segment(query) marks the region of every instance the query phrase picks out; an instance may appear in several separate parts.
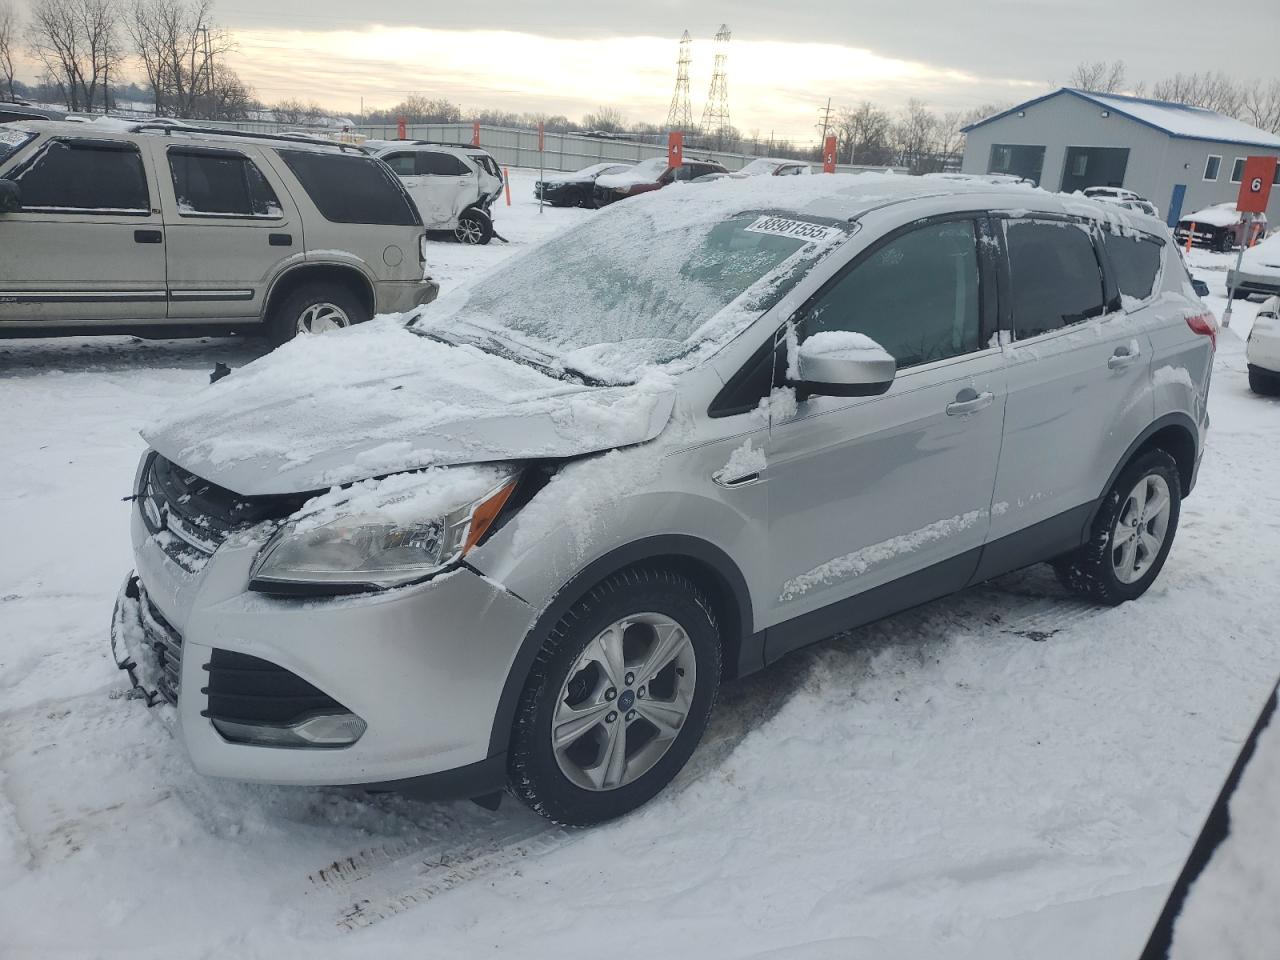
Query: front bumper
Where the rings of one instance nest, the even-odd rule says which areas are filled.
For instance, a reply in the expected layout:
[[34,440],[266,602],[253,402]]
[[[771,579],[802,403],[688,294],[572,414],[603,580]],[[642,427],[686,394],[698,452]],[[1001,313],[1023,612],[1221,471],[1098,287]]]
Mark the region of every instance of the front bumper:
[[1280,335],[1270,330],[1259,330],[1255,320],[1255,327],[1248,339],[1246,349],[1246,357],[1248,365],[1273,374],[1280,374]]
[[1252,273],[1245,271],[1238,272],[1234,269],[1229,269],[1227,273],[1227,290],[1236,290],[1253,294],[1273,295],[1280,294],[1280,270],[1273,274]]
[[[150,705],[163,702],[165,677],[176,676],[177,729],[195,768],[203,774],[249,781],[302,785],[379,784],[432,792],[420,778],[444,779],[458,796],[488,793],[500,787],[504,755],[490,755],[490,741],[501,692],[519,645],[535,618],[528,604],[466,567],[421,584],[381,593],[332,598],[282,599],[247,592],[248,573],[262,536],[232,537],[197,571],[179,565],[148,530],[135,508],[133,522],[137,574],[121,589],[111,627],[114,658]],[[216,649],[268,661],[318,689],[364,721],[367,729],[354,744],[342,747],[282,747],[230,742],[217,731],[208,715],[211,660]]]
[[435,300],[439,292],[439,285],[433,280],[428,279],[420,281],[382,281],[374,284],[375,304],[375,314],[407,312],[417,307]]

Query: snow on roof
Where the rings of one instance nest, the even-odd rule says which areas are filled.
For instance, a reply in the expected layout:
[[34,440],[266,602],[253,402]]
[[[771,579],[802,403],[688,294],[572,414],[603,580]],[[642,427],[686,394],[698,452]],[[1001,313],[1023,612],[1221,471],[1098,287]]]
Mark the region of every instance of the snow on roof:
[[1048,99],[1064,94],[1072,95],[1092,102],[1101,107],[1181,139],[1195,139],[1280,149],[1280,137],[1215,111],[1179,103],[1111,94],[1096,93],[1069,88],[1062,88],[1049,94],[1023,103],[964,128],[965,132],[1010,115]]

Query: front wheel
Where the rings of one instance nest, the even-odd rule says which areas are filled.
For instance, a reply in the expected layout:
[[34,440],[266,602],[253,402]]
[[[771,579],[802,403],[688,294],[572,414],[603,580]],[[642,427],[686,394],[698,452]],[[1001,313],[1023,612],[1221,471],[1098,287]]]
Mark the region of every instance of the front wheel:
[[644,804],[666,786],[686,763],[703,735],[718,691],[721,659],[719,629],[709,601],[699,587],[683,575],[659,568],[639,568],[618,573],[596,586],[557,622],[536,660],[518,706],[508,764],[509,787],[516,796],[541,815],[564,825],[588,825],[618,817]]
[[1248,381],[1251,392],[1261,396],[1275,396],[1280,395],[1280,373],[1271,373],[1250,364],[1248,371]]
[[1177,529],[1182,491],[1177,464],[1165,450],[1155,449],[1147,452],[1126,467],[1105,497],[1094,521],[1089,542],[1071,554],[1054,562],[1055,571],[1062,583],[1074,592],[1104,604],[1115,605],[1141,596],[1156,579],[1167,557]]
[[481,245],[488,244],[493,236],[493,227],[492,222],[488,215],[474,208],[470,208],[459,216],[458,223],[454,230],[455,237],[459,242],[470,245]]

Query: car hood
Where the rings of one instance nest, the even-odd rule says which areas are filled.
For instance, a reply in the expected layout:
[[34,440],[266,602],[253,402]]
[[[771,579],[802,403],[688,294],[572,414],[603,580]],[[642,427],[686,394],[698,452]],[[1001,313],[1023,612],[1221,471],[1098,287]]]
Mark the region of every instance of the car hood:
[[386,317],[337,333],[299,338],[198,392],[190,401],[141,432],[153,448],[188,471],[244,496],[308,492],[378,476],[437,465],[580,456],[656,438],[669,420],[674,404],[674,389],[664,377],[620,387],[589,387],[556,379],[532,367],[483,352],[472,346],[451,346],[415,334],[398,318]]
[[624,188],[641,184],[653,184],[658,182],[658,175],[638,174],[629,172],[616,174],[603,175],[597,178],[595,182],[598,186],[610,189]]
[[1243,269],[1261,269],[1271,272],[1280,272],[1280,235],[1263,241],[1244,251],[1241,263]]

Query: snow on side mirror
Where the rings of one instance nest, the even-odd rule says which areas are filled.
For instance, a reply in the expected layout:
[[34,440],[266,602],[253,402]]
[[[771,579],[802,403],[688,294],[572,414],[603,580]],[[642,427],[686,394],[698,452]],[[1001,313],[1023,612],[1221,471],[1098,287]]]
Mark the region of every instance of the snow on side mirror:
[[788,342],[787,383],[796,388],[799,401],[815,395],[847,397],[881,395],[890,388],[896,375],[896,360],[882,347],[866,335],[845,331],[829,331],[812,334],[797,346],[792,341]]

